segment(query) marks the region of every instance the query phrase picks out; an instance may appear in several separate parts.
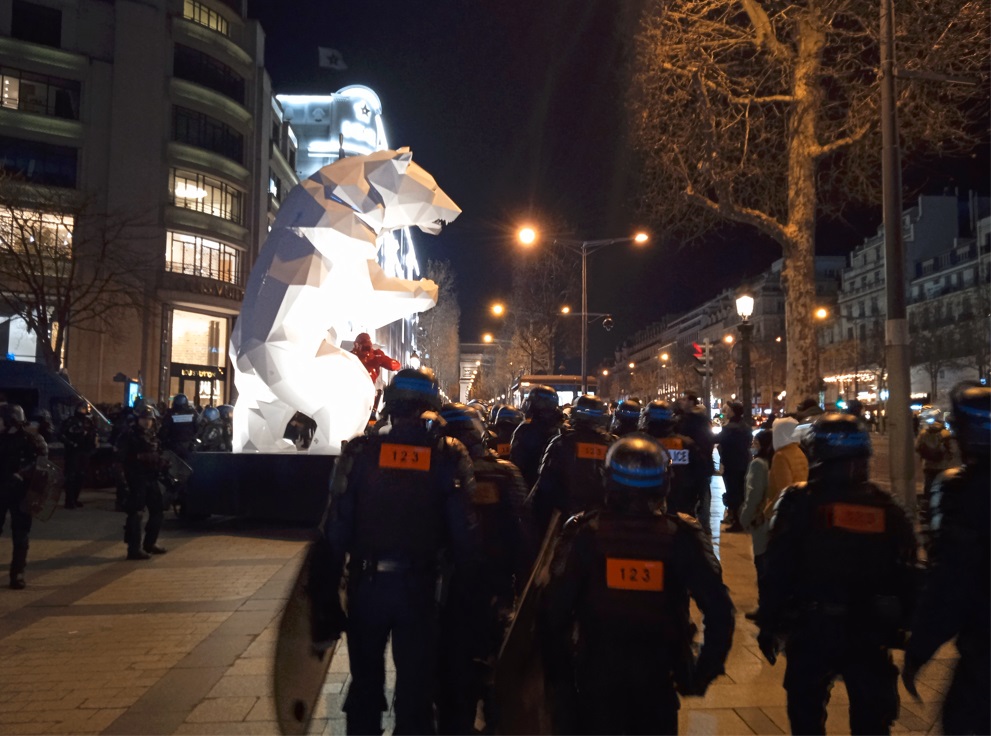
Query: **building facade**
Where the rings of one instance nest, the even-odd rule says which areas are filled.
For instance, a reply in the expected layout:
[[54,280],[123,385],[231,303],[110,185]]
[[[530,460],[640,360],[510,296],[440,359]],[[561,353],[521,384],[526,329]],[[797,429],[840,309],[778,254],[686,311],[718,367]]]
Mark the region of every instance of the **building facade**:
[[[0,1],[0,56],[4,94],[0,115],[0,168],[26,185],[88,201],[73,224],[77,242],[112,216],[128,224],[109,247],[125,250],[142,264],[135,309],[123,311],[112,330],[91,331],[69,322],[63,361],[76,388],[96,403],[120,401],[120,386],[112,378],[120,373],[141,380],[146,398],[164,400],[181,391],[199,404],[219,404],[231,400],[231,372],[226,348],[248,273],[281,198],[295,182],[295,142],[273,94],[264,65],[264,35],[258,23],[246,17],[244,0],[37,0]],[[7,351],[22,359],[31,353],[23,327],[9,326]],[[286,185],[271,188],[273,179]]]

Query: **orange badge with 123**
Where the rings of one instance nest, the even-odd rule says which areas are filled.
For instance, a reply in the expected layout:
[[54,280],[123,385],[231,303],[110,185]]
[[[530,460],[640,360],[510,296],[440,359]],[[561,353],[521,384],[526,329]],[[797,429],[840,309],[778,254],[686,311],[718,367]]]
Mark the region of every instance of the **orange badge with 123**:
[[606,582],[607,588],[625,590],[659,592],[664,590],[664,563],[659,560],[651,560],[606,558]]
[[379,467],[404,470],[423,471],[430,471],[431,448],[413,445],[386,443],[381,446],[379,460]]

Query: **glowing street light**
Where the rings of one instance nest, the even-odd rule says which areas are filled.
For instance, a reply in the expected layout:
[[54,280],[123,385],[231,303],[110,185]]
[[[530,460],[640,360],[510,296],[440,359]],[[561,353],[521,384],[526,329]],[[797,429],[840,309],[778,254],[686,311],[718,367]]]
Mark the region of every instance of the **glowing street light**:
[[505,306],[501,303],[497,302],[491,305],[490,309],[491,313],[495,316],[500,317],[504,315],[506,310]]
[[[581,390],[584,395],[588,391],[587,371],[587,361],[588,339],[587,330],[589,317],[587,299],[587,258],[589,254],[608,246],[623,243],[633,242],[641,246],[649,241],[649,236],[646,232],[640,231],[628,237],[591,240],[579,240],[555,238],[552,244],[561,245],[580,253],[582,260],[581,361]],[[520,243],[526,246],[534,245],[540,236],[532,226],[525,226],[519,230],[517,236]]]
[[728,345],[734,344],[733,343],[735,339],[733,335],[731,334],[726,334],[723,338],[724,343]]
[[491,333],[485,333],[482,337],[483,342],[487,344],[493,343],[495,339]]
[[829,315],[829,311],[824,307],[820,307],[815,310],[814,315],[817,319],[821,320],[825,320]]
[[566,306],[562,306],[560,312],[565,315],[570,314],[571,310],[570,306],[564,305]]
[[754,326],[750,319],[754,310],[754,297],[745,294],[736,299],[737,312],[741,319],[741,323],[738,326],[741,338],[741,358],[742,401],[744,410],[744,419],[748,426],[752,421],[753,408],[752,403],[751,367],[750,344]]
[[664,352],[665,353],[661,353],[659,357],[662,362],[666,362],[668,361],[670,357],[668,353]]

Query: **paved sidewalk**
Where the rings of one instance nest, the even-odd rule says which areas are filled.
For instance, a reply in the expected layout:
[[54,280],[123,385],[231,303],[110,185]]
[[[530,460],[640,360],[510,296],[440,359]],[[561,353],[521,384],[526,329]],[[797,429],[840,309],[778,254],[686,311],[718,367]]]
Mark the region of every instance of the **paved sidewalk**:
[[[287,590],[302,559],[307,531],[231,520],[211,520],[197,527],[184,527],[168,518],[161,540],[170,553],[146,562],[125,562],[122,535],[123,514],[113,512],[112,493],[87,490],[83,510],[57,512],[49,523],[35,523],[27,573],[28,589],[19,592],[0,587],[0,734],[277,734],[272,703],[271,668],[275,630]],[[737,630],[725,677],[715,682],[704,699],[685,699],[680,716],[680,732],[704,734],[774,734],[787,732],[782,663],[772,669],[758,654],[754,625],[742,616],[756,605],[755,578],[748,536],[735,534],[717,538],[726,581],[737,607]],[[953,650],[947,647],[921,675],[922,704],[902,693],[902,712],[896,732],[930,733],[951,674]],[[346,654],[340,652],[333,665],[310,733],[341,734],[345,730],[340,706],[348,679]],[[842,683],[833,690],[828,732],[847,733],[847,699]],[[721,479],[715,478],[713,492],[714,529],[721,515]],[[0,563],[10,559],[10,538],[0,537]],[[394,685],[394,672],[389,672],[387,686]]]

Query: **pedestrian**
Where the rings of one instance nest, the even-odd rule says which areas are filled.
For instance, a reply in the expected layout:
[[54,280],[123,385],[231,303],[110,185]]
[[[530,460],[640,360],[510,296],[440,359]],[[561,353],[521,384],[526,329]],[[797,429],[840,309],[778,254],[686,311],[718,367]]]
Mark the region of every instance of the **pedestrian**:
[[941,409],[927,405],[921,409],[919,414],[921,427],[915,440],[915,449],[921,458],[924,479],[922,511],[923,517],[927,519],[931,489],[933,482],[938,475],[954,465],[954,441],[951,433],[946,427]]
[[542,458],[549,442],[561,429],[563,416],[559,404],[559,398],[556,391],[548,386],[540,385],[532,388],[523,403],[524,422],[518,426],[512,436],[510,454],[510,459],[520,470],[528,490],[532,488],[537,479]]
[[746,474],[751,460],[751,446],[754,438],[748,419],[744,417],[744,406],[739,402],[734,401],[727,404],[728,421],[719,434],[717,439],[720,461],[723,467],[722,476],[725,488],[723,499],[726,510],[727,533],[744,531],[739,519],[739,509],[744,499]]
[[521,474],[512,463],[501,459],[484,444],[487,433],[477,409],[458,403],[444,405],[440,414],[445,423],[441,429],[443,435],[457,439],[467,448],[473,467],[475,486],[471,501],[479,527],[481,555],[474,582],[486,606],[482,620],[467,620],[459,610],[442,610],[442,636],[439,696],[437,704],[438,732],[442,734],[465,734],[473,732],[479,701],[487,732],[494,732],[497,720],[491,689],[495,660],[513,614],[515,598],[524,589],[534,556],[532,534],[524,527],[523,506],[527,493]]
[[773,443],[773,433],[769,430],[760,430],[753,439],[754,456],[749,466],[745,482],[745,498],[740,510],[739,520],[742,527],[750,533],[756,571],[758,598],[758,608],[744,615],[750,620],[757,620],[759,613],[759,603],[765,582],[766,552],[769,530],[770,515],[766,511],[769,502],[768,498],[770,465],[774,454]]
[[697,507],[689,513],[697,518],[706,534],[711,534],[712,528],[710,516],[711,500],[711,480],[714,473],[713,452],[715,445],[711,419],[707,407],[701,406],[697,394],[688,390],[678,401],[678,421],[677,432],[692,439],[701,453],[704,475],[699,477],[696,491],[698,500]]
[[0,533],[6,518],[9,513],[12,542],[12,554],[9,572],[9,587],[16,590],[25,589],[25,572],[32,520],[32,516],[23,507],[32,473],[39,457],[48,457],[48,448],[45,442],[38,434],[27,432],[25,428],[26,421],[22,407],[16,404],[2,403],[0,407]]
[[911,635],[906,650],[902,679],[909,693],[918,698],[915,682],[918,672],[942,645],[954,637],[959,656],[952,681],[946,695],[942,713],[943,734],[990,734],[991,728],[987,699],[991,686],[991,640],[988,623],[991,618],[991,593],[989,589],[991,552],[989,540],[991,469],[991,388],[965,383],[956,386],[951,393],[954,433],[962,455],[963,467],[949,469],[935,480],[932,490],[932,540],[923,592],[914,616]]
[[439,629],[439,606],[449,591],[444,569],[454,568],[446,606],[454,606],[451,614],[471,619],[480,615],[471,592],[478,564],[478,530],[470,499],[476,493],[470,458],[463,444],[437,432],[440,391],[432,370],[407,368],[399,371],[384,390],[386,425],[377,424],[375,433],[360,436],[346,443],[334,467],[331,483],[331,498],[323,534],[329,549],[330,577],[323,589],[332,592],[327,605],[341,605],[336,592],[347,560],[347,634],[351,682],[344,705],[348,734],[381,734],[381,712],[386,709],[384,655],[390,636],[396,671],[395,699],[396,733],[434,734],[434,706]]
[[592,395],[581,395],[574,401],[568,425],[549,442],[528,502],[532,510],[538,536],[543,539],[555,510],[560,511],[562,524],[571,516],[582,511],[601,507],[603,500],[601,472],[607,449],[616,438],[605,429],[609,420],[606,405],[602,399]]
[[910,520],[890,495],[868,481],[871,444],[865,428],[852,416],[832,413],[818,417],[807,440],[812,464],[809,482],[790,485],[780,496],[773,516],[766,557],[766,580],[760,604],[758,647],[773,666],[783,641],[787,664],[784,682],[791,731],[797,734],[824,734],[830,690],[837,676],[844,679],[850,702],[850,733],[855,734],[888,734],[898,714],[897,670],[888,651],[894,646],[902,646],[915,591],[916,540]]
[[79,499],[80,494],[85,482],[90,460],[98,445],[98,439],[96,426],[91,416],[91,408],[88,402],[82,401],[77,404],[74,414],[63,422],[60,434],[64,447],[64,467],[65,499],[64,504],[66,509],[75,509],[83,506]]
[[764,508],[764,516],[770,519],[776,499],[784,489],[793,484],[808,481],[809,465],[808,458],[795,439],[795,430],[799,426],[797,420],[791,417],[781,417],[775,421],[772,430],[772,442],[774,453],[769,472],[767,502]]
[[[620,438],[610,449],[604,467],[604,508],[588,511],[569,520],[556,550],[544,599],[544,633],[548,650],[547,668],[555,701],[556,733],[619,733],[677,734],[678,694],[703,696],[711,682],[722,673],[734,630],[733,607],[709,539],[695,521],[682,515],[654,511],[667,489],[667,453],[653,440],[639,434]],[[694,599],[704,619],[704,643],[696,659],[693,653],[694,628],[689,611],[689,598]]]
[[670,462],[666,495],[666,505],[668,513],[680,513],[694,517],[699,506],[699,487],[708,481],[708,465],[701,451],[692,439],[676,431],[678,420],[674,410],[667,401],[654,400],[644,408],[639,425],[640,432],[655,439],[666,449]]
[[[168,464],[162,453],[156,425],[157,413],[153,406],[143,405],[135,410],[135,423],[132,429],[121,437],[118,449],[126,480],[124,540],[127,546],[127,560],[147,560],[152,555],[164,554],[167,550],[157,543],[163,522],[164,502],[159,477]],[[145,509],[149,512],[145,526],[143,543],[141,530],[142,514]]]

